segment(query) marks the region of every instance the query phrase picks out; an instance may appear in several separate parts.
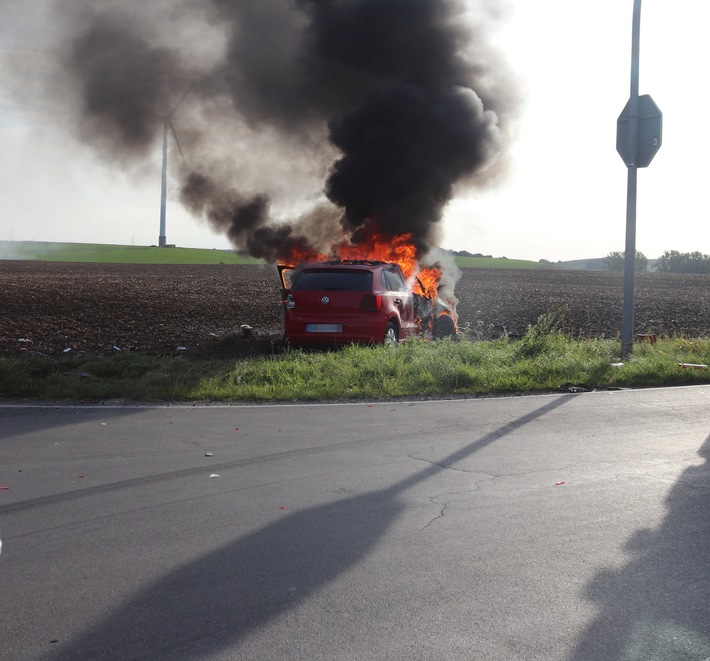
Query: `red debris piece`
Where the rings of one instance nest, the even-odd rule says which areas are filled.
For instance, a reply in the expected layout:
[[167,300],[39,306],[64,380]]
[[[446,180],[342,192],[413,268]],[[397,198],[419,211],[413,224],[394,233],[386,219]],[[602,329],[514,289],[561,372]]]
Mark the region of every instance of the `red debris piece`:
[[11,487],[5,486],[0,486],[0,490],[7,490]]
[[555,486],[565,485],[566,483],[564,481],[560,481],[555,484]]
[[239,429],[240,428],[236,427],[235,426],[234,431],[238,431]]
[[287,509],[283,506],[280,506],[279,509],[283,511],[283,510]]

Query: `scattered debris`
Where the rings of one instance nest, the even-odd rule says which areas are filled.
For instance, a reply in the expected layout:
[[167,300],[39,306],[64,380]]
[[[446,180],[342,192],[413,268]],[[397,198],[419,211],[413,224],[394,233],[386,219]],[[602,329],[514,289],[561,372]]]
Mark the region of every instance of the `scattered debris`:
[[214,455],[214,453],[212,452],[205,452],[205,457],[213,457]]
[[280,506],[279,509],[279,510],[284,511],[286,508],[284,506]]
[[253,327],[246,324],[240,326],[238,333],[238,336],[242,338],[247,338],[252,336],[253,331]]
[[680,363],[677,364],[682,368],[697,369],[705,369],[709,366],[705,364]]
[[583,385],[568,383],[563,383],[559,389],[565,392],[573,393],[577,393],[592,392],[594,388]]
[[635,337],[637,341],[642,342],[648,342],[652,344],[655,344],[657,340],[656,334],[648,333],[644,333],[642,334],[636,334]]
[[113,349],[118,352],[122,351],[121,350],[119,346],[113,345]]
[[219,478],[220,476],[219,474],[213,473],[208,477],[213,478]]
[[238,431],[239,429],[240,428],[236,427],[232,429],[235,431]]
[[186,351],[187,349],[187,347],[185,346],[179,346],[175,349],[178,351]]
[[555,484],[555,486],[565,485],[567,483],[564,481],[560,481]]
[[68,353],[72,351],[72,348],[70,347],[63,349],[63,353]]
[[7,490],[10,488],[7,486],[0,486],[0,490]]
[[612,367],[617,367],[615,368],[622,367],[623,367],[625,363],[621,362],[617,362],[609,364]]
[[32,341],[31,339],[23,338],[19,338],[17,341],[20,343],[32,343]]

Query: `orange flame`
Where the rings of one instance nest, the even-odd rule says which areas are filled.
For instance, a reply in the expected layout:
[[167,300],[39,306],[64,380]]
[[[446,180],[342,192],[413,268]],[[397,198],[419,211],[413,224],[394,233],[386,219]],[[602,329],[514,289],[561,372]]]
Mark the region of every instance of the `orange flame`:
[[442,276],[441,270],[435,267],[423,268],[417,275],[415,293],[430,299],[436,298],[438,286]]
[[389,263],[395,263],[399,265],[405,278],[409,280],[415,275],[413,291],[426,298],[433,299],[437,296],[438,285],[442,275],[441,269],[434,267],[422,267],[418,260],[419,250],[413,242],[411,233],[402,234],[391,237],[384,234],[372,233],[365,242],[353,244],[344,241],[334,245],[331,250],[331,257],[313,251],[294,249],[284,262],[290,265],[295,265],[306,262],[326,261],[330,259],[383,261]]
[[398,264],[402,270],[405,278],[409,278],[417,269],[417,255],[418,251],[415,245],[411,242],[412,234],[404,234],[391,237],[381,234],[372,234],[365,243],[353,245],[346,243],[337,244],[334,248],[334,252],[339,259],[364,259]]

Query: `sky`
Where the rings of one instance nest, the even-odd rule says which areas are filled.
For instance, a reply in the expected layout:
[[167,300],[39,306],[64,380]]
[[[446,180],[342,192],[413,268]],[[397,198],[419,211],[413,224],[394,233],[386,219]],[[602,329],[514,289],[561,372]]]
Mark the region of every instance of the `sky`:
[[[509,166],[496,185],[481,192],[460,190],[445,211],[441,247],[520,259],[559,261],[600,257],[625,247],[627,169],[615,149],[617,118],[629,98],[632,0],[598,0],[594,3],[565,0],[508,0],[509,11],[497,24],[492,38],[503,53],[523,101],[514,134],[504,149]],[[0,0],[0,64],[27,73],[21,98],[0,79],[0,239],[149,245],[158,243],[159,228],[161,143],[156,142],[153,156],[137,171],[102,159],[70,136],[67,117],[33,83],[54,55],[47,37],[46,0]],[[710,198],[708,191],[710,129],[700,123],[710,104],[710,90],[705,82],[705,66],[710,60],[710,41],[706,37],[710,6],[693,0],[643,0],[641,24],[640,94],[651,94],[663,113],[663,144],[648,168],[639,169],[636,248],[652,259],[669,250],[710,252]],[[175,182],[168,187],[167,242],[186,247],[229,249],[229,240],[180,207]],[[286,170],[273,176],[299,176]]]

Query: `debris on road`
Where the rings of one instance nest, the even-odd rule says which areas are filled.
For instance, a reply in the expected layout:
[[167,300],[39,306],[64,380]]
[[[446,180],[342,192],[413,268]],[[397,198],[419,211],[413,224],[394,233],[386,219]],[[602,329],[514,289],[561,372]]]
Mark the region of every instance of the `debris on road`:
[[213,457],[214,455],[214,453],[212,452],[205,452],[205,457]]
[[218,478],[221,476],[218,474],[212,473],[214,474],[210,474],[209,478]]

